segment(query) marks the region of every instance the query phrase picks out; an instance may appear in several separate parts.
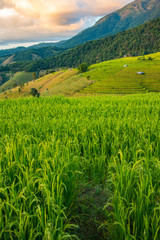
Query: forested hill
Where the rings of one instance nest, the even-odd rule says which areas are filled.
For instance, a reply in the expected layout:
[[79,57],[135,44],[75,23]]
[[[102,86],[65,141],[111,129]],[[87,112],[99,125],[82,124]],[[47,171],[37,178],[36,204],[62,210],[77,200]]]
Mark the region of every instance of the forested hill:
[[[40,48],[36,48],[38,49],[30,48],[23,48],[25,49],[18,52],[15,52],[15,54],[11,54],[5,57],[0,57],[0,61],[2,65],[7,65],[12,63],[13,62],[21,62],[32,61],[40,59],[44,59],[44,58],[56,56],[64,52],[65,50],[66,49],[62,49],[55,47],[44,47]],[[4,62],[3,60],[4,58]]]
[[21,63],[14,63],[8,66],[0,68],[0,71],[9,70],[13,70],[17,71],[22,70],[31,71],[35,71],[38,69],[55,69],[61,67],[74,67],[78,66],[81,62],[87,62],[88,64],[92,64],[98,62],[108,60],[122,57],[129,54],[129,55],[136,56],[160,51],[160,18],[157,19],[144,24],[130,30],[124,31],[117,34],[113,36],[110,36],[100,40],[91,41],[87,43],[83,44],[65,52],[55,57],[50,58],[42,60],[38,60],[36,61],[23,64]]
[[160,0],[136,0],[121,9],[112,13],[108,15],[107,15],[98,21],[94,26],[87,29],[70,39],[56,44],[59,47],[73,47],[91,40],[100,39],[106,36],[109,36],[128,29],[132,28],[149,21],[155,19],[160,16]]

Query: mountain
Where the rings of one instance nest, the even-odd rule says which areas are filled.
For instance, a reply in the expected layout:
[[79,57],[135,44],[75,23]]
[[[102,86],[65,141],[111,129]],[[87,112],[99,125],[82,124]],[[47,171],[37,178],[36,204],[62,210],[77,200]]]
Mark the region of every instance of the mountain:
[[107,36],[113,35],[121,31],[123,31],[132,28],[149,21],[158,17],[160,17],[160,1],[158,0],[137,0],[127,5],[121,9],[114,12],[100,19],[94,26],[87,29],[70,39],[62,42],[56,43],[56,46],[66,48],[73,47],[91,40],[99,39],[103,38]]
[[7,71],[35,71],[39,69],[55,69],[63,67],[67,67],[68,68],[73,67],[77,67],[81,63],[86,61],[89,65],[98,62],[114,59],[122,57],[125,55],[131,56],[129,55],[135,56],[153,53],[160,51],[160,18],[157,19],[141,25],[132,29],[121,32],[115,35],[111,36],[98,40],[91,41],[71,49],[66,51],[59,55],[51,58],[38,60],[33,62],[25,63],[14,63],[5,67],[0,67],[0,72]]

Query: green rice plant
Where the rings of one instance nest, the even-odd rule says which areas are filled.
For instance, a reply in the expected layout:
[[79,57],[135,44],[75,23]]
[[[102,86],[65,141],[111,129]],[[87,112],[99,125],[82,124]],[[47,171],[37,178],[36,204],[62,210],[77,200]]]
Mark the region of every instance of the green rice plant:
[[[160,236],[160,190],[159,186],[160,172],[160,119],[160,94],[140,94],[127,96],[107,96],[76,98],[55,97],[41,98],[30,98],[14,100],[0,101],[0,239],[8,240],[33,239],[37,240],[50,239],[58,240],[65,239],[78,239],[78,226],[83,221],[80,209],[87,209],[80,197],[82,193],[89,194],[85,187],[89,185],[94,196],[101,195],[101,191],[107,195],[104,211],[105,219],[98,215],[99,211],[94,211],[96,215],[92,220],[108,229],[104,231],[104,240],[108,236],[112,239],[158,240]],[[94,186],[100,186],[97,194]],[[97,208],[96,201],[93,205]]]

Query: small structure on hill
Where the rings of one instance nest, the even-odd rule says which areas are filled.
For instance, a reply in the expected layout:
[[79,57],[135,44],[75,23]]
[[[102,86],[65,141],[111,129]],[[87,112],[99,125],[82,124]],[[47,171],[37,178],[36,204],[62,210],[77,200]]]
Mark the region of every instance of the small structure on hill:
[[142,72],[137,72],[138,75],[144,75],[146,73]]
[[124,58],[131,57],[133,56],[130,54],[126,54],[125,56],[124,54]]
[[129,66],[128,65],[124,65],[125,68]]

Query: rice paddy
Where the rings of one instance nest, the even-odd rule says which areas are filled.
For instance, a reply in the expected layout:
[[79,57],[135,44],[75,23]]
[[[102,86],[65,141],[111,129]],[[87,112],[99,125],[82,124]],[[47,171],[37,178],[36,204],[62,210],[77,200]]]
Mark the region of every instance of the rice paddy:
[[26,98],[14,100],[0,100],[0,239],[7,240],[37,240],[88,239],[127,240],[133,239],[140,240],[160,240],[160,96],[157,92],[133,95],[119,96],[107,96],[76,98],[55,97],[37,98]]
[[[160,92],[160,53],[156,53],[144,57],[146,60],[138,60],[138,57],[131,57],[118,59],[97,64],[91,66],[90,71],[84,74],[84,76],[89,75],[91,79],[94,83],[81,91],[83,93],[88,93],[93,94],[91,93],[104,94],[130,94],[137,93],[156,92]],[[144,75],[138,75],[137,72],[144,72]],[[153,60],[147,60],[149,57]]]

